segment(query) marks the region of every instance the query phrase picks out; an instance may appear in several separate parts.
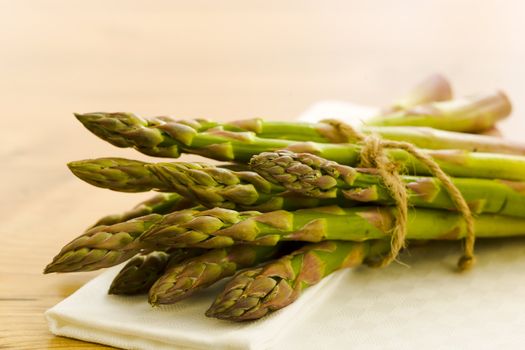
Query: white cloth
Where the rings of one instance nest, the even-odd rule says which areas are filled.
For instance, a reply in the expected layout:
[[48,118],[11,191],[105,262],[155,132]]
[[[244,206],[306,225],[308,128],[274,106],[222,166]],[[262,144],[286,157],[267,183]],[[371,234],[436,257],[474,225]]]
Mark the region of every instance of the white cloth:
[[[107,290],[119,267],[110,269],[46,312],[50,330],[55,334],[130,349],[406,349],[470,349],[523,348],[525,341],[525,285],[523,278],[525,267],[525,239],[502,239],[478,242],[476,251],[478,262],[473,270],[466,273],[455,273],[454,268],[461,251],[459,242],[434,242],[429,246],[413,247],[400,258],[411,267],[395,264],[383,269],[359,268],[337,272],[306,291],[298,301],[281,311],[255,322],[241,324],[207,318],[203,315],[221,285],[202,292],[185,301],[167,307],[151,308],[144,296],[130,297],[108,296]],[[353,105],[326,101],[315,106],[303,116],[304,121],[327,118],[364,117],[374,112],[366,108],[356,109]]]
[[[107,295],[107,290],[113,278],[122,266],[118,266],[98,276],[62,302],[46,312],[51,331],[55,334],[131,349],[268,349],[274,345],[276,333],[286,329],[290,325],[315,307],[304,309],[304,303],[297,303],[260,321],[240,324],[208,318],[204,314],[223,284],[218,285],[181,302],[173,305],[153,308],[147,303],[146,296],[123,297]],[[326,285],[326,289],[311,289],[303,296],[302,301],[318,300],[317,292],[330,290],[332,286],[326,280],[321,283]]]

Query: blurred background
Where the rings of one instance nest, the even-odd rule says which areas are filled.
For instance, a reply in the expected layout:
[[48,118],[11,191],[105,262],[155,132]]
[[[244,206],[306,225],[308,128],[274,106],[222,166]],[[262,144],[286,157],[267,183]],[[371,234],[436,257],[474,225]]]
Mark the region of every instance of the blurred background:
[[[428,74],[439,72],[449,77],[457,95],[468,94],[500,88],[507,92],[514,105],[513,115],[501,125],[507,137],[520,140],[525,129],[523,92],[525,88],[524,2],[487,0],[395,1],[205,1],[133,1],[0,0],[0,97],[2,112],[2,136],[0,140],[0,156],[3,162],[0,208],[2,246],[0,256],[17,264],[17,276],[31,279],[35,293],[27,290],[26,298],[38,298],[38,302],[18,311],[28,333],[28,323],[34,322],[34,333],[49,338],[41,313],[89,279],[89,275],[40,278],[40,272],[59,247],[99,216],[126,209],[143,198],[90,188],[73,177],[64,165],[67,161],[92,157],[113,156],[141,157],[131,150],[116,149],[92,136],[72,117],[72,112],[107,111],[131,111],[144,116],[166,114],[182,117],[239,118],[259,116],[274,119],[293,119],[312,104],[321,100],[341,100],[373,105],[384,105],[403,93]],[[9,267],[2,263],[0,267],[0,297],[20,292]],[[38,249],[27,250],[33,238],[46,236],[38,241]]]
[[[468,94],[500,88],[507,92],[514,104],[514,115],[502,123],[506,136],[521,140],[525,124],[523,116],[525,83],[524,6],[522,1],[277,1],[167,1],[106,1],[102,0],[80,1],[51,0],[47,1],[0,1],[0,97],[5,128],[0,141],[0,151],[9,162],[5,173],[27,184],[13,194],[5,208],[13,209],[14,202],[31,191],[31,181],[36,171],[44,182],[74,181],[63,164],[69,160],[112,155],[137,157],[132,150],[119,150],[93,137],[72,117],[72,112],[107,111],[131,111],[144,116],[168,114],[180,117],[241,118],[260,116],[275,119],[294,118],[318,100],[342,100],[373,105],[384,105],[403,93],[428,74],[439,72],[449,77],[457,94]],[[28,165],[27,154],[36,157]],[[28,130],[32,131],[28,142]],[[2,187],[10,186],[4,181]]]
[[0,1],[1,80],[0,85],[4,113],[20,115],[39,112],[42,121],[48,118],[70,120],[71,111],[112,110],[128,110],[146,114],[170,114],[190,116],[230,116],[234,118],[257,115],[284,118],[294,117],[315,101],[322,99],[341,99],[373,104],[383,103],[398,95],[429,73],[440,72],[450,77],[459,94],[500,87],[508,91],[518,109],[525,70],[522,64],[525,58],[523,14],[525,7],[521,1],[239,1],[87,1]]

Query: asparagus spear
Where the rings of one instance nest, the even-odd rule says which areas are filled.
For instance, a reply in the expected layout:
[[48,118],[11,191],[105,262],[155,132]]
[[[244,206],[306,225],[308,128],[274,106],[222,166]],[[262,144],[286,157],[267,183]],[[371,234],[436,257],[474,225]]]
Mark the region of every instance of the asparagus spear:
[[127,264],[122,269],[113,280],[107,294],[128,295],[133,295],[147,292],[156,279],[161,276],[166,267],[170,256],[168,253],[160,251],[151,251],[153,252],[140,253],[129,260]]
[[146,293],[155,282],[164,272],[168,267],[174,265],[203,253],[203,250],[197,249],[178,249],[169,252],[155,251],[144,253],[139,253],[126,264],[113,280],[108,292],[108,294],[131,295]]
[[[366,207],[344,208],[332,206],[292,211],[281,210],[267,213],[251,212],[242,212],[226,209],[216,208],[204,211],[187,210],[167,215],[139,237],[143,241],[171,248],[188,247],[213,248],[227,247],[237,243],[246,243],[258,245],[274,245],[281,241],[298,241],[317,242],[325,240],[339,240],[360,241],[389,238],[394,225],[394,207]],[[465,237],[466,231],[465,222],[461,214],[450,211],[414,208],[408,212],[407,239],[436,240],[457,240]],[[525,234],[525,218],[484,214],[475,217],[475,230],[477,237],[498,237],[519,236]]]
[[43,273],[60,272],[91,271],[120,264],[137,254],[143,249],[151,249],[152,247],[138,241],[139,236],[156,222],[162,219],[163,216],[159,214],[151,214],[146,216],[141,217],[108,226],[102,225],[91,228],[73,240],[61,249],[59,253],[45,269]]
[[[145,163],[140,161],[122,160],[126,167],[120,167],[121,158],[108,158],[71,162],[70,167],[74,173],[89,183],[94,176],[97,185],[115,190],[133,191],[128,184],[136,182],[131,177],[141,174],[142,188],[151,189],[162,180],[162,187],[179,193],[208,207],[218,207],[242,210],[272,211],[281,209],[292,210],[337,204],[346,206],[360,202],[376,202],[393,204],[390,195],[373,169],[355,169],[337,164],[309,154],[296,154],[284,151],[273,153],[265,153],[252,157],[251,166],[268,180],[253,172],[236,172],[211,165],[195,163]],[[475,212],[496,213],[504,215],[525,216],[525,183],[508,181],[460,178],[453,181]],[[456,209],[440,182],[433,178],[427,177],[403,176],[411,195],[410,204],[415,206],[448,209]],[[96,170],[98,164],[109,167],[110,173],[120,171],[121,183],[110,178],[106,183]],[[287,194],[286,189],[297,192],[301,192],[307,196]],[[146,185],[151,176],[151,186]]]
[[[221,143],[227,142],[228,137],[238,136],[239,140],[251,138],[242,132],[251,132],[259,138],[294,141],[308,141],[322,143],[342,143],[354,141],[340,131],[337,125],[328,121],[321,121],[317,123],[310,123],[291,121],[266,121],[260,118],[240,120],[227,123],[214,122],[201,119],[195,120],[177,120],[169,117],[153,118],[145,120],[130,113],[90,113],[86,114],[76,114],[77,118],[90,130],[103,139],[121,147],[134,147],[147,154],[172,157],[178,156],[179,148],[172,145],[190,142],[194,148],[199,147],[199,141],[193,144],[192,139],[195,134],[205,134],[197,137],[214,135],[227,137]],[[525,154],[525,145],[495,137],[479,135],[469,135],[423,127],[393,126],[363,126],[360,131],[366,134],[378,134],[387,139],[406,141],[422,148],[435,149],[463,149],[471,151],[477,151],[514,154]],[[205,145],[215,144],[209,137],[203,140]],[[278,143],[278,148],[289,147],[289,143]],[[213,146],[214,152],[220,151],[221,147]],[[264,142],[255,138],[256,143]],[[183,148],[182,152],[189,152]]]
[[[421,148],[432,149],[460,149],[475,152],[486,152],[525,155],[525,144],[504,139],[500,137],[443,130],[426,126],[392,125],[386,126],[368,124],[359,128],[360,132],[367,135],[374,134],[379,135],[385,139],[409,142]],[[261,119],[245,119],[216,125],[223,130],[242,132],[246,131],[255,133],[259,138],[282,139],[300,141],[309,141],[321,143],[337,143],[354,142],[348,136],[341,133],[336,126],[328,120],[323,120],[316,123],[310,123],[291,121],[265,121]]]
[[281,309],[294,302],[305,290],[336,270],[343,268],[359,266],[365,259],[376,258],[388,251],[389,246],[388,241],[380,240],[379,241],[359,242],[329,241],[308,245],[288,255],[258,267],[242,271],[235,275],[227,284],[206,313],[206,316],[233,321],[242,321],[258,319],[274,311]]
[[[219,208],[200,211],[196,209],[189,209],[164,215],[152,214],[109,226],[98,226],[89,230],[65,246],[46,268],[44,273],[59,272],[88,271],[116,265],[127,260],[142,250],[159,250],[171,248],[222,248],[231,246],[237,243],[248,243],[258,245],[274,245],[283,240],[318,242],[324,240],[342,240],[359,241],[388,238],[394,223],[392,207],[360,207],[344,209],[336,206],[292,211],[281,210],[265,213],[253,211],[242,212]],[[451,240],[464,238],[466,231],[462,215],[453,212],[430,209],[410,209],[408,217],[408,226],[407,239],[446,239]],[[497,215],[484,214],[478,216],[474,222],[477,237],[495,237],[518,236],[525,234],[525,218],[508,217]]]
[[501,91],[496,91],[491,93],[477,95],[455,100],[431,103],[414,107],[409,109],[387,115],[383,115],[367,121],[368,125],[397,126],[403,125],[420,126],[426,126],[438,129],[463,132],[479,132],[493,128],[496,122],[508,116],[511,111],[511,105],[509,100],[505,94]]
[[[253,171],[235,171],[202,163],[149,163],[119,158],[101,158],[99,159],[77,161],[67,164],[72,172],[83,180],[93,185],[114,190],[128,192],[154,190],[160,188],[164,190],[175,192],[187,198],[186,203],[197,202],[210,208],[217,207],[245,210],[272,211],[282,209],[291,210],[312,207],[341,204],[345,201],[334,199],[315,199],[288,192],[284,187],[269,182]],[[109,178],[105,179],[105,174],[111,174]],[[185,208],[179,204],[180,210]],[[140,186],[133,185],[139,182]]]
[[[362,202],[376,202],[384,204],[394,204],[391,194],[384,184],[376,169],[353,168],[348,166],[341,165],[307,153],[297,154],[285,151],[262,153],[253,157],[250,163],[251,167],[266,179],[284,186],[288,189],[309,196],[320,198],[339,198]],[[497,180],[464,178],[451,179],[475,213],[494,213],[513,216],[525,217],[525,182],[517,182]],[[456,210],[455,205],[440,181],[431,177],[401,176],[409,193],[409,206]]]
[[197,257],[173,265],[167,269],[153,285],[149,292],[149,301],[152,305],[167,304],[171,304],[188,297],[198,290],[205,288],[211,285],[221,279],[232,275],[239,269],[247,267],[252,267],[275,256],[278,250],[278,246],[259,246],[237,245],[231,247],[211,250]]
[[433,149],[460,149],[475,152],[483,152],[509,154],[525,155],[525,144],[504,139],[500,137],[484,135],[460,133],[436,129],[428,127],[394,126],[369,126],[361,128],[361,131],[366,134],[375,134],[379,135],[385,139],[408,142],[422,148]]
[[[289,140],[267,139],[256,137],[252,132],[233,132],[221,130],[211,130],[199,132],[188,126],[178,123],[173,124],[159,119],[147,121],[130,114],[121,113],[117,114],[91,113],[76,116],[87,128],[100,137],[119,147],[133,147],[145,154],[163,157],[178,157],[181,152],[200,154],[213,159],[246,162],[255,154],[282,149],[316,154],[324,158],[346,165],[357,165],[362,146],[354,144],[336,144],[305,142],[299,143]],[[431,155],[446,173],[452,176],[463,177],[496,178],[511,180],[525,180],[525,157],[485,153],[473,153],[457,150],[435,150],[426,152]],[[428,169],[404,150],[390,149],[386,151],[390,157],[408,170],[417,174],[428,174]]]
[[100,158],[95,162],[72,162],[68,164],[69,169],[78,177],[88,179],[89,183],[97,187],[114,186],[118,187],[118,190],[122,192],[144,192],[153,189],[163,192],[169,192],[169,188],[165,187],[163,182],[156,177],[150,175],[149,169],[136,165],[143,163],[135,160],[130,160],[123,158]]
[[106,216],[98,220],[92,227],[103,225],[111,225],[130,220],[134,218],[154,213],[159,214],[165,214],[171,212],[189,208],[195,206],[195,203],[175,193],[159,193],[153,197],[140,203],[130,210],[127,211],[120,214],[115,214]]
[[448,80],[443,76],[439,74],[433,74],[422,81],[404,96],[399,98],[390,105],[382,109],[382,114],[388,114],[399,111],[406,110],[415,106],[440,101],[446,101],[452,99],[452,89]]

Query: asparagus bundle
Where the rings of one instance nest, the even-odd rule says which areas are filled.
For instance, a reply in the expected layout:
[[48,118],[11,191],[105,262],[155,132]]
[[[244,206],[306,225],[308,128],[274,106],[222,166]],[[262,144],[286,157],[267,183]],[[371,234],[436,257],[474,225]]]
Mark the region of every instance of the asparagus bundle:
[[[316,123],[279,122],[251,119],[222,123],[204,119],[178,120],[168,117],[144,119],[129,113],[99,113],[75,114],[85,127],[96,135],[118,147],[132,147],[147,155],[178,158],[181,153],[199,154],[213,159],[245,163],[237,166],[176,162],[151,163],[119,158],[104,158],[72,162],[68,166],[76,176],[93,185],[123,192],[162,192],[125,213],[105,217],[65,246],[46,268],[45,272],[89,271],[116,265],[131,259],[118,274],[109,289],[112,294],[148,293],[150,304],[169,304],[185,298],[223,278],[236,274],[207,312],[207,316],[236,321],[258,319],[295,301],[304,290],[337,269],[375,261],[388,254],[397,218],[391,191],[376,168],[360,168],[362,150],[367,147],[357,133],[381,136],[386,139],[411,142],[430,155],[447,174],[475,214],[476,237],[525,236],[525,146],[492,137],[456,133],[485,131],[510,113],[510,104],[504,93],[498,92],[453,100],[449,83],[438,75],[427,80],[410,93],[384,109],[370,124],[354,131],[338,121],[327,120]],[[417,158],[401,149],[389,149],[385,152],[403,174],[400,179],[407,190],[409,207],[406,236],[408,240],[457,240],[466,236],[467,226],[444,187]],[[303,247],[282,257],[282,245],[289,240]]]

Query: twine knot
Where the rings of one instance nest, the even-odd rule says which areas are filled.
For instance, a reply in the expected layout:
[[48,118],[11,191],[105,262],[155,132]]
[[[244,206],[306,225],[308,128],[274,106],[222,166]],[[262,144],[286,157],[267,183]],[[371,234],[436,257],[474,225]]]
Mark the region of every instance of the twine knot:
[[429,169],[429,172],[441,182],[458,210],[464,218],[466,225],[466,233],[463,256],[458,260],[458,269],[463,270],[469,269],[475,263],[474,252],[475,236],[473,215],[469,207],[461,193],[449,177],[431,157],[408,142],[385,140],[376,135],[364,135],[349,125],[337,120],[324,120],[323,122],[330,124],[340,133],[343,138],[362,143],[359,167],[376,168],[385,186],[393,198],[395,205],[395,223],[391,237],[391,248],[387,256],[378,261],[370,262],[373,267],[384,267],[396,259],[400,251],[405,247],[407,230],[408,206],[408,196],[407,189],[398,171],[398,164],[390,159],[384,149],[401,149],[412,155]]

